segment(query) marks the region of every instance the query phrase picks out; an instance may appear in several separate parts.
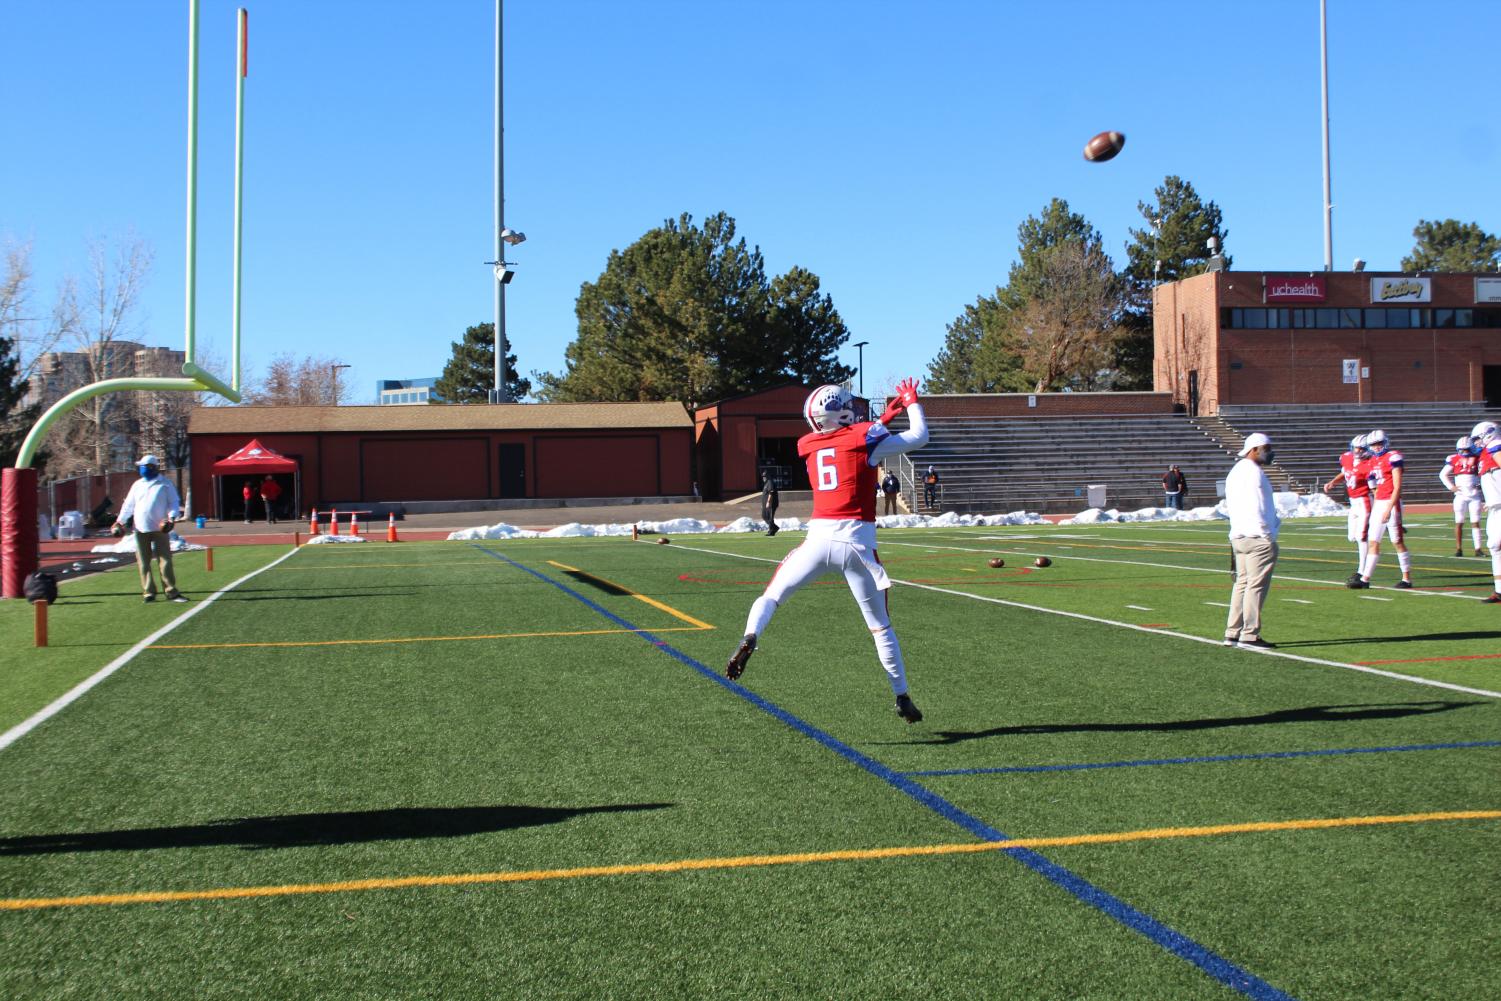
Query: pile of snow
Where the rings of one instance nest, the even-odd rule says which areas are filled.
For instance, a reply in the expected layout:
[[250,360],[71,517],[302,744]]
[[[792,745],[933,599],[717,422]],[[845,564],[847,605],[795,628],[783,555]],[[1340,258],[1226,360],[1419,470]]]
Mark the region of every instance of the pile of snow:
[[[1060,521],[1059,525],[1089,525],[1093,524],[1159,521],[1190,522],[1220,520],[1229,520],[1225,505],[1222,501],[1213,507],[1201,507],[1180,511],[1172,508],[1150,507],[1128,512],[1091,508],[1071,518]],[[1320,517],[1346,514],[1347,508],[1325,494],[1302,495],[1291,492],[1278,492],[1273,495],[1274,503],[1280,517],[1284,519]]]
[[[90,550],[94,553],[135,553],[137,546],[132,534],[128,534],[113,543],[95,545]],[[169,533],[170,549],[175,552],[203,550],[208,547],[188,542],[175,532]]]
[[309,538],[306,544],[311,545],[351,543],[363,543],[369,540],[364,536],[319,534]]
[[[741,517],[721,527],[700,519],[684,518],[660,521],[587,525],[572,523],[545,531],[523,529],[506,523],[463,529],[450,533],[447,538],[454,541],[496,540],[542,538],[621,536],[630,535],[634,526],[641,534],[743,534],[764,532],[767,526],[763,520]],[[1035,513],[1019,511],[1000,515],[963,515],[951,512],[936,516],[924,515],[900,515],[879,517],[875,523],[882,529],[908,528],[1023,525],[1046,524],[1045,520]],[[776,519],[780,531],[803,531],[808,524],[799,518]]]

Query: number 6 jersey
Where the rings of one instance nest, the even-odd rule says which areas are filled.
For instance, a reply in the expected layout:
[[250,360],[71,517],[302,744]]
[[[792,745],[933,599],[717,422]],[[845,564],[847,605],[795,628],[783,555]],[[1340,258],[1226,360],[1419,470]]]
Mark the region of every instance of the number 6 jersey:
[[798,440],[798,454],[805,459],[814,498],[812,518],[816,520],[855,520],[873,523],[875,518],[877,471],[869,460],[877,444],[891,436],[887,428],[878,422],[861,422],[829,432],[807,434]]

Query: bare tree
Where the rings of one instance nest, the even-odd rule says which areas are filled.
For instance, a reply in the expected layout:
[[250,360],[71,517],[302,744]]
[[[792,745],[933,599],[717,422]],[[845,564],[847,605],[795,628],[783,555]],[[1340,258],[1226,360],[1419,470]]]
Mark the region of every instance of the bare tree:
[[273,357],[267,368],[266,375],[247,388],[244,399],[247,404],[262,406],[304,406],[337,405],[339,392],[337,370],[346,366],[336,360],[321,356],[306,356],[299,359],[288,352]]
[[71,277],[64,278],[59,284],[49,315],[44,318],[36,313],[33,298],[32,244],[7,240],[4,247],[4,263],[0,275],[0,337],[11,341],[19,358],[18,379],[27,380],[33,374],[41,355],[51,351],[77,329],[78,309],[75,284]]
[[1020,311],[1016,327],[1024,370],[1038,392],[1069,387],[1094,390],[1106,379],[1121,333],[1122,288],[1108,256],[1096,245],[1067,240],[1048,250],[1040,265],[1035,289]]
[[[86,290],[71,339],[82,357],[84,384],[135,374],[134,354],[138,346],[126,340],[136,332],[136,312],[155,256],[147,243],[132,237],[112,252],[108,241],[102,238],[89,242]],[[66,476],[89,470],[107,479],[112,465],[129,462],[131,408],[119,393],[97,395],[74,409],[49,440],[53,443],[52,472]]]

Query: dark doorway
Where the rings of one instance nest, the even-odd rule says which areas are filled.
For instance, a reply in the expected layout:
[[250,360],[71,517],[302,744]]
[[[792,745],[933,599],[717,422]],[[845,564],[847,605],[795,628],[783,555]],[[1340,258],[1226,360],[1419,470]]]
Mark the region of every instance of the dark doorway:
[[1483,392],[1487,407],[1501,407],[1501,365],[1485,365],[1482,372],[1483,382]]
[[1199,383],[1197,370],[1189,370],[1188,375],[1188,415],[1196,418],[1199,413]]
[[525,473],[525,444],[500,444],[499,449],[500,498],[521,498],[526,496]]
[[759,437],[758,442],[758,487],[760,480],[760,473],[770,471],[777,480],[779,490],[811,490],[805,463],[797,454],[797,437]]

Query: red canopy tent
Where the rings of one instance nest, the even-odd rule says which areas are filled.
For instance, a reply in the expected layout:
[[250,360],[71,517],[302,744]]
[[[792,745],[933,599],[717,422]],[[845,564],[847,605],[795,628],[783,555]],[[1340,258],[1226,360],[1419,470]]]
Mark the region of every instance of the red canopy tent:
[[[228,475],[241,475],[245,476],[284,473],[291,473],[294,477],[294,514],[300,511],[300,472],[299,463],[263,445],[257,439],[253,439],[233,454],[214,463],[210,470],[216,479]],[[215,497],[216,517],[222,519],[224,515],[221,509],[222,488],[216,482]]]

